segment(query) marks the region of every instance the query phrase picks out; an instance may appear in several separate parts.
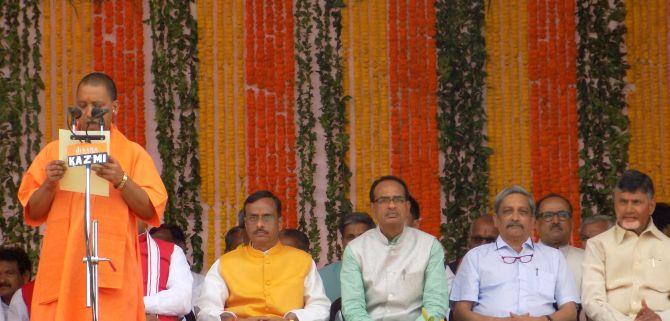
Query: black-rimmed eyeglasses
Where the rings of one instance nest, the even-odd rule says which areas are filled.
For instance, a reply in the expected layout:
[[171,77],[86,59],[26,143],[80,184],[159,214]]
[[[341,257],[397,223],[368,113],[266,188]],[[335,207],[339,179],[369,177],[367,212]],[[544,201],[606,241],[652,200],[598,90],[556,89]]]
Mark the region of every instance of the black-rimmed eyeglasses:
[[539,218],[543,219],[543,220],[548,222],[552,221],[554,216],[557,216],[560,221],[564,221],[570,219],[572,214],[568,211],[560,211],[554,212],[550,211],[546,211],[538,214]]

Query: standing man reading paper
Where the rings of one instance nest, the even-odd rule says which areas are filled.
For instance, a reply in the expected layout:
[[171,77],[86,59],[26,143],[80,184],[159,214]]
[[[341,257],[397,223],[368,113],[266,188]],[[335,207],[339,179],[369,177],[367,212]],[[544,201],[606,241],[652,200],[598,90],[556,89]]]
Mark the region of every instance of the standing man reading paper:
[[[167,199],[167,193],[151,158],[142,147],[126,138],[112,122],[113,116],[122,111],[117,98],[116,86],[110,77],[102,73],[95,72],[83,77],[77,88],[76,107],[83,113],[77,124],[77,130],[100,130],[99,121],[92,118],[92,112],[95,107],[108,111],[103,116],[105,130],[111,130],[110,153],[107,163],[92,166],[95,174],[109,182],[109,197],[91,195],[91,217],[99,221],[98,249],[100,256],[111,259],[113,265],[103,263],[99,265],[99,314],[101,320],[145,320],[139,258],[137,231],[137,218],[151,225],[159,225]],[[59,159],[59,141],[52,141],[39,153],[24,176],[19,191],[19,198],[24,208],[25,223],[35,226],[46,224],[33,298],[31,319],[40,321],[91,320],[91,311],[86,306],[86,266],[82,261],[85,255],[84,230],[84,194],[65,191],[59,188],[59,182],[67,170],[66,164]]]

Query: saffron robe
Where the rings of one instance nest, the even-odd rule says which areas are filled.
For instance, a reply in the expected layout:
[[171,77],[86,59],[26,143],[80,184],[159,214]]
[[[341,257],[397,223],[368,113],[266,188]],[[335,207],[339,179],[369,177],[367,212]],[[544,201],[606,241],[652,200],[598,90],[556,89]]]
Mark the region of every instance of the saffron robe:
[[[84,234],[84,194],[58,190],[53,200],[48,214],[42,220],[34,220],[29,217],[30,209],[26,207],[31,196],[46,179],[46,166],[50,161],[59,159],[58,141],[52,141],[39,153],[23,177],[19,191],[19,199],[24,208],[24,219],[27,224],[37,226],[46,223],[31,309],[31,319],[45,321],[91,320],[91,311],[86,306],[86,266],[82,261],[85,255]],[[99,221],[98,234],[98,256],[111,259],[116,271],[109,264],[102,261],[99,265],[99,320],[145,320],[139,246],[137,235],[136,214],[131,211],[122,197],[121,191],[114,189],[110,182],[110,197],[91,195],[91,217]],[[167,193],[151,158],[141,146],[128,139],[113,125],[110,140],[110,155],[117,160],[130,179],[146,192],[154,209],[155,214],[147,223],[153,226],[160,224],[167,199]]]

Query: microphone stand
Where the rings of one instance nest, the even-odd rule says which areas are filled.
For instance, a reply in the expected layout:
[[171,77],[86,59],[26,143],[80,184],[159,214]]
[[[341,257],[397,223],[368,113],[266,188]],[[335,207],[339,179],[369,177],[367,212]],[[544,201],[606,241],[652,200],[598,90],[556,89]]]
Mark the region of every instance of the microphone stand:
[[[110,258],[98,257],[98,220],[91,221],[90,191],[91,163],[85,166],[86,177],[85,182],[85,202],[84,207],[85,215],[84,220],[85,256],[82,261],[86,264],[87,281],[86,290],[87,288],[86,301],[87,308],[92,308],[92,321],[99,321],[99,291],[98,266],[99,262],[108,262],[113,270],[116,270]],[[101,114],[99,118],[100,130],[99,135],[89,135],[88,132],[84,135],[73,133],[70,139],[76,139],[84,141],[88,143],[95,140],[105,140],[104,129],[104,120]]]

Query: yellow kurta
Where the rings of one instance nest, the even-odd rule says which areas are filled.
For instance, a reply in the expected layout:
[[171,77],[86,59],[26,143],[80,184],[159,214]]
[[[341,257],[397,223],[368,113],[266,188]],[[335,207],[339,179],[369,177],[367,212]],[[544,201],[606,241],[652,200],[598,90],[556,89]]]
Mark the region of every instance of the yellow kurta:
[[226,311],[230,311],[242,318],[257,316],[271,316],[282,317],[290,311],[304,308],[304,283],[312,265],[312,259],[306,252],[278,244],[265,253],[254,249],[250,246],[242,246],[222,256],[220,260],[220,268],[219,272],[228,287],[230,295],[225,303]]
[[[28,218],[29,208],[25,208],[32,194],[39,188],[46,178],[45,168],[50,161],[58,159],[58,141],[48,144],[37,156],[24,176],[19,191],[19,198],[24,208],[25,223],[35,226],[46,223],[32,305],[31,319],[43,321],[91,320],[91,312],[86,307],[86,266],[81,260],[85,256],[84,235],[84,194],[60,190],[56,193],[49,212],[44,220],[36,221]],[[99,220],[99,256],[111,259],[116,269],[112,270],[108,263],[99,264],[100,308],[100,321],[119,320],[129,321],[145,319],[142,297],[141,274],[136,222],[136,216],[128,207],[119,192],[110,185],[110,197],[91,196],[91,218]],[[149,155],[142,147],[127,138],[114,126],[111,131],[110,153],[119,163],[128,176],[147,193],[156,214],[147,224],[159,225],[167,199],[167,193],[153,162]]]

